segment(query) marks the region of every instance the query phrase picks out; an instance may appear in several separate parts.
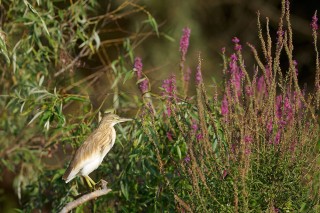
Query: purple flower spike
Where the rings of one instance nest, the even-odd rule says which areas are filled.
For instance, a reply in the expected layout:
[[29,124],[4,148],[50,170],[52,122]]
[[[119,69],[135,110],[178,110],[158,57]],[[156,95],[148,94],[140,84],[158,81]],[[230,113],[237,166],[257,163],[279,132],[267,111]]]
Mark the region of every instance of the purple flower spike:
[[232,41],[233,43],[238,44],[240,42],[239,38],[235,37],[232,39]]
[[202,77],[201,66],[201,62],[199,58],[199,63],[197,67],[196,76],[196,84],[199,85],[201,84],[203,80]]
[[[136,57],[135,59],[134,66],[134,70],[136,73],[138,81],[139,80],[143,78],[142,70],[143,66],[142,61],[140,57]],[[141,92],[144,93],[148,92],[149,88],[149,82],[147,78],[146,78],[141,82],[139,83],[139,87]]]
[[273,122],[271,119],[269,122],[268,120],[267,126],[267,130],[269,134],[272,132],[273,126]]
[[191,31],[190,29],[186,27],[186,28],[183,29],[183,34],[180,41],[180,51],[182,56],[182,60],[185,60],[185,56],[187,52],[189,44],[189,40]]
[[188,154],[184,159],[185,163],[189,163],[191,160]]
[[232,39],[232,42],[235,44],[234,49],[235,51],[239,51],[243,48],[242,47],[239,43],[240,42],[239,38],[235,37]]
[[318,25],[317,21],[318,23],[317,10],[312,18],[312,20],[311,24],[312,30],[317,31],[318,29]]
[[202,140],[203,138],[203,136],[200,132],[199,135],[198,133],[196,137],[197,139],[198,140]]
[[191,71],[190,67],[188,67],[185,74],[184,75],[184,80],[185,82],[189,82],[191,73]]
[[141,82],[140,81],[139,87],[141,92],[144,93],[148,92],[149,88],[149,82],[147,78],[145,79]]
[[281,136],[281,131],[279,130],[276,135],[275,138],[274,142],[277,146],[280,142]]
[[172,98],[176,99],[176,80],[175,75],[171,75],[171,77],[163,81],[162,88],[164,89],[163,96],[169,97],[167,98],[170,100],[172,100]]
[[252,137],[247,135],[247,136],[244,137],[245,144],[246,143],[250,143],[254,140],[253,139]]
[[135,70],[137,74],[137,78],[140,79],[141,79],[142,75],[142,70],[143,66],[142,61],[140,57],[136,57],[134,63],[134,72]]
[[293,64],[295,68],[296,75],[298,76],[298,71],[297,66],[298,64],[296,60],[293,60]]
[[196,133],[198,129],[198,125],[196,120],[192,120],[192,123],[191,128],[194,134],[195,133]]
[[225,95],[222,101],[221,108],[221,114],[225,117],[229,112],[228,105],[228,101],[226,96]]

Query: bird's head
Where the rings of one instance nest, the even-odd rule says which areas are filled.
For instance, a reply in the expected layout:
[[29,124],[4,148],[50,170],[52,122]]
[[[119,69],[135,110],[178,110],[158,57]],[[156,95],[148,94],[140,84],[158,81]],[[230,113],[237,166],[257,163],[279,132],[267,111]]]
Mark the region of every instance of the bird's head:
[[102,120],[101,123],[105,123],[104,124],[108,123],[112,125],[112,126],[118,123],[129,121],[133,120],[132,119],[124,118],[122,118],[115,114],[110,113],[106,115],[105,115]]

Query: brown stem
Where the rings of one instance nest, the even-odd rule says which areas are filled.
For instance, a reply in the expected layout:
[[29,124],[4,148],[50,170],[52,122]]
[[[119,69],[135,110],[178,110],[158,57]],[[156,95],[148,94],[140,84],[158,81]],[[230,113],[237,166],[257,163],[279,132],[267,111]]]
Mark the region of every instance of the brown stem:
[[84,195],[77,199],[73,201],[68,203],[60,212],[61,213],[66,213],[77,207],[82,204],[86,202],[101,196],[105,195],[111,191],[112,190],[107,188],[107,183],[105,180],[101,180],[101,185],[102,189],[96,190],[90,193]]

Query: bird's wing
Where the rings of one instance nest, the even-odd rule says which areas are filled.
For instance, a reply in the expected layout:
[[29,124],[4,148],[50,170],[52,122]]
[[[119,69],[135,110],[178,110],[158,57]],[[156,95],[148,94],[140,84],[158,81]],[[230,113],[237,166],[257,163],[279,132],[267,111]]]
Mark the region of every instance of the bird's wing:
[[111,137],[110,131],[107,130],[103,131],[96,129],[93,133],[91,133],[84,143],[79,147],[69,165],[69,166],[63,176],[63,179],[67,182],[68,182],[76,176],[80,171],[83,167],[86,162],[86,159],[91,158],[89,157],[93,154],[97,154],[103,150],[105,146],[105,141],[108,140],[108,137]]

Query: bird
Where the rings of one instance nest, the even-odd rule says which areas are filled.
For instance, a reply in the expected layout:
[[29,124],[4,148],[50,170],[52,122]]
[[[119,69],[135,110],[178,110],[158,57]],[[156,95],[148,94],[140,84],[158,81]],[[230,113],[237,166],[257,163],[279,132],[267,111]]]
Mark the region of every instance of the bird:
[[91,188],[97,184],[89,177],[89,174],[98,168],[106,155],[114,145],[116,138],[116,132],[113,125],[123,122],[130,121],[133,119],[122,118],[115,114],[109,113],[104,116],[101,121],[97,129],[94,130],[77,150],[74,155],[71,161],[62,178],[67,183],[79,175],[83,177],[86,181],[89,187]]

